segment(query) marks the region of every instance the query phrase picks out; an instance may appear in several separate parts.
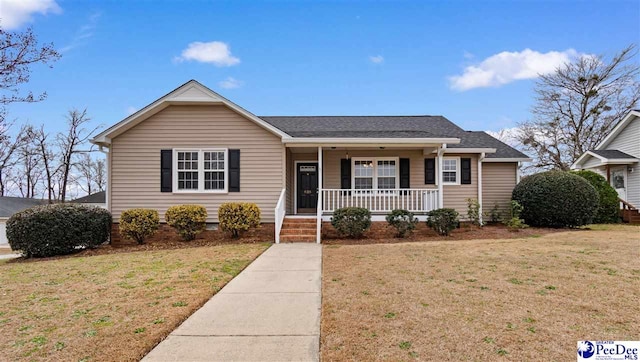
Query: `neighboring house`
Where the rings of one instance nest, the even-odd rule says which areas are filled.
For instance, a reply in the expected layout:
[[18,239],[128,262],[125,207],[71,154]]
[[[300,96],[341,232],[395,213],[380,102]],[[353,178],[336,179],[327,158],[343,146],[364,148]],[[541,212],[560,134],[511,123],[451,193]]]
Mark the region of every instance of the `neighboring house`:
[[640,110],[635,110],[630,112],[618,123],[601,143],[597,145],[595,149],[588,151],[581,155],[571,167],[573,169],[582,169],[594,171],[604,176],[617,191],[620,199],[624,201],[623,205],[636,210],[640,205]]
[[[92,141],[108,154],[108,182],[106,202],[116,224],[122,211],[134,207],[152,208],[160,211],[161,221],[168,206],[192,202],[203,205],[208,209],[209,223],[216,223],[219,204],[229,201],[256,202],[261,209],[263,223],[275,223],[277,242],[285,216],[310,215],[313,219],[314,234],[303,236],[319,241],[321,220],[328,220],[335,209],[347,206],[358,206],[370,209],[376,220],[384,220],[384,215],[395,208],[409,209],[423,217],[427,211],[442,207],[454,208],[466,217],[468,198],[478,199],[487,211],[497,204],[506,211],[513,188],[517,182],[519,162],[531,161],[527,156],[483,132],[466,131],[442,116],[270,117],[258,117],[197,82],[191,80],[96,136]],[[282,240],[299,240],[283,235]]]
[[0,247],[8,247],[8,241],[6,235],[6,222],[13,214],[34,206],[46,204],[48,200],[44,200],[16,197],[0,197]]
[[91,206],[95,206],[105,208],[107,208],[106,201],[106,191],[101,191],[70,201],[70,203],[78,203]]

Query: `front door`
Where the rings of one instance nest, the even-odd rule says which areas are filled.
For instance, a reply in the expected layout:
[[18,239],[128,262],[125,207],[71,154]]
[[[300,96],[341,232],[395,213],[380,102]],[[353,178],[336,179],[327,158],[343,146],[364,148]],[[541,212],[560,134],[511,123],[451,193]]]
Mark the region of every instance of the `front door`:
[[315,213],[318,199],[318,184],[317,163],[297,163],[297,213]]
[[626,166],[621,167],[612,168],[610,172],[610,179],[611,185],[617,192],[620,199],[626,200]]

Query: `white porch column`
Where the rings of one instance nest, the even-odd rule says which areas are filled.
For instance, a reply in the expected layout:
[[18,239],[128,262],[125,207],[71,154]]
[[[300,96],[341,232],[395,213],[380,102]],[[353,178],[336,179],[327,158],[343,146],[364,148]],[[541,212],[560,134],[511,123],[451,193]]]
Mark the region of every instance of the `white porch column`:
[[322,148],[320,145],[318,148],[318,181],[317,216],[317,225],[316,242],[319,243],[321,242],[321,232],[322,220],[323,198],[322,200],[323,192],[322,193],[323,185],[323,153]]
[[443,187],[443,164],[442,160],[446,146],[446,144],[444,144],[437,149],[437,174],[438,196],[438,208],[444,208]]
[[485,157],[485,152],[481,153],[478,159],[477,171],[478,185],[478,202],[480,207],[479,208],[479,219],[481,226],[483,223],[483,211],[482,213],[483,206],[482,208],[483,203],[482,194],[483,190],[482,181],[483,181],[482,176],[482,164]]

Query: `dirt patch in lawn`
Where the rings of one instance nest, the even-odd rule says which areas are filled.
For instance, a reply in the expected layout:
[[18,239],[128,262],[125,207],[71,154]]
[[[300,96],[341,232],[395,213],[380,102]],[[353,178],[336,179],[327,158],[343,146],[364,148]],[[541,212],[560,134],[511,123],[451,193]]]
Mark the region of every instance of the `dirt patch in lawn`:
[[226,245],[118,254],[43,260],[35,263],[0,263],[0,340],[1,360],[78,361],[137,361],[204,303],[269,246],[268,243]]
[[325,222],[322,229],[323,235],[323,243],[331,245],[334,244],[346,245],[369,244],[392,243],[400,243],[416,241],[466,240],[491,239],[509,239],[516,238],[537,237],[558,231],[557,229],[541,228],[531,228],[523,229],[517,232],[511,231],[502,224],[496,225],[488,225],[480,228],[469,224],[463,224],[460,228],[453,230],[450,236],[440,236],[423,222],[419,223],[413,233],[405,238],[396,238],[396,230],[385,222],[373,222],[371,227],[361,239],[352,239],[341,237],[330,223]]
[[528,239],[438,241],[389,245],[325,245],[323,259],[323,293],[321,347],[322,358],[327,361],[348,360],[450,360],[574,360],[577,340],[636,340],[640,332],[640,227],[618,225],[603,231],[588,230],[556,233]]

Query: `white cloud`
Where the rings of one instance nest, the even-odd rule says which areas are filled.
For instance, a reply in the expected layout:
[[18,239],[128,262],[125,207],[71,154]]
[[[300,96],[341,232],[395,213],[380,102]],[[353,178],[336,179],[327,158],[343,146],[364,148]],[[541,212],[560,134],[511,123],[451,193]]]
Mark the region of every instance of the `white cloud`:
[[490,135],[506,144],[516,148],[520,146],[519,137],[522,131],[519,127],[513,127],[511,128],[505,128],[498,131],[485,131]]
[[69,44],[63,47],[59,50],[61,53],[65,53],[74,48],[87,44],[88,40],[93,36],[98,20],[102,14],[99,12],[95,12],[88,17],[87,21],[84,25],[79,28],[74,37]]
[[564,51],[551,51],[546,53],[542,53],[528,49],[519,52],[502,52],[491,56],[479,63],[465,68],[463,74],[449,77],[450,87],[455,90],[464,91],[475,88],[488,87],[497,87],[518,80],[537,78],[541,74],[548,74],[554,71],[560,66],[582,55],[573,49],[569,49]]
[[373,63],[378,64],[380,64],[384,62],[384,57],[381,55],[377,55],[375,56],[369,56],[369,60]]
[[10,30],[18,28],[24,24],[33,21],[33,15],[38,13],[44,15],[51,13],[57,14],[62,12],[62,10],[55,0],[0,0],[0,25],[6,30]]
[[186,49],[184,49],[179,57],[174,58],[177,62],[188,61],[195,61],[205,63],[211,63],[219,67],[226,66],[232,66],[240,63],[240,59],[232,55],[229,47],[226,43],[218,41],[213,41],[211,42],[194,42],[189,44]]
[[127,116],[131,115],[136,112],[137,112],[137,108],[132,106],[130,106],[126,108],[126,114]]
[[231,89],[240,88],[243,84],[244,86],[244,82],[236,79],[232,77],[227,77],[227,78],[223,80],[218,83],[219,87],[226,89]]

